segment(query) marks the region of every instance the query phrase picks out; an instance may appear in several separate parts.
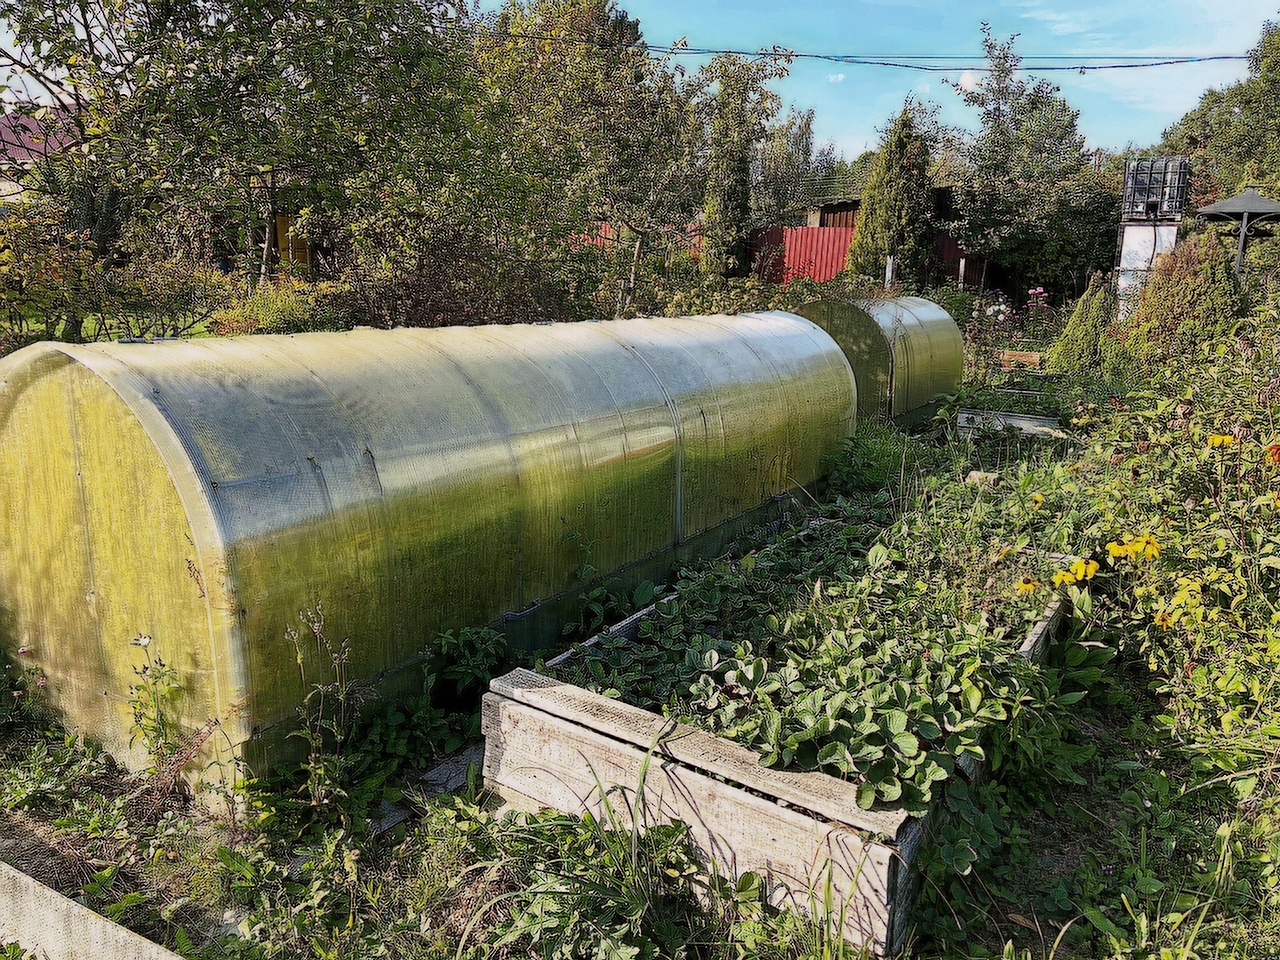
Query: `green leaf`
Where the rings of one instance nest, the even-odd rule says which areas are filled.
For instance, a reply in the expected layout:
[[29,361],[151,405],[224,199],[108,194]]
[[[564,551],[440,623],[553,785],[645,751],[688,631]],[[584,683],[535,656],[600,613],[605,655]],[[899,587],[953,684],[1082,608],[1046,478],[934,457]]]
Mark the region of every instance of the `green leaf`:
[[903,790],[902,782],[895,778],[891,777],[880,782],[877,786],[877,792],[882,799],[887,802],[892,802],[896,801],[901,797]]
[[1249,775],[1232,782],[1232,787],[1236,794],[1239,801],[1243,802],[1252,796],[1257,786],[1258,778],[1256,775]]
[[863,809],[871,809],[876,800],[877,792],[875,785],[868,781],[864,781],[858,785],[856,801],[859,807]]
[[647,606],[653,601],[656,591],[654,583],[650,580],[646,580],[637,586],[633,594],[633,603],[638,609]]
[[759,874],[752,871],[747,871],[740,876],[735,889],[735,898],[740,902],[756,903],[761,899],[763,888],[763,882]]
[[1134,885],[1139,892],[1145,895],[1153,895],[1161,892],[1164,888],[1164,884],[1160,881],[1153,877],[1148,876],[1139,878]]
[[247,858],[235,851],[225,846],[220,846],[216,852],[217,859],[229,870],[249,881],[254,881],[257,876],[257,871]]
[[846,746],[838,741],[825,744],[818,752],[818,761],[821,766],[835,766],[844,772],[849,772],[852,766]]
[[917,722],[916,729],[917,734],[923,739],[927,741],[932,741],[941,738],[942,734],[941,728],[933,721],[929,719],[923,719]]
[[1091,594],[1088,589],[1078,589],[1072,586],[1070,589],[1076,611],[1082,618],[1087,618],[1091,615],[1093,607],[1093,599]]
[[1096,930],[1107,936],[1122,940],[1124,936],[1124,932],[1104,915],[1096,907],[1086,906],[1082,911],[1085,918]]
[[893,738],[893,742],[898,751],[906,757],[915,757],[919,752],[919,745],[916,736],[913,734],[904,732],[897,735]]
[[136,891],[128,892],[121,900],[103,907],[101,913],[109,919],[118,922],[127,911],[133,907],[147,902],[147,896],[143,893]]
[[908,716],[904,711],[898,710],[891,710],[886,716],[885,721],[888,732],[892,735],[902,734],[906,729],[908,722]]

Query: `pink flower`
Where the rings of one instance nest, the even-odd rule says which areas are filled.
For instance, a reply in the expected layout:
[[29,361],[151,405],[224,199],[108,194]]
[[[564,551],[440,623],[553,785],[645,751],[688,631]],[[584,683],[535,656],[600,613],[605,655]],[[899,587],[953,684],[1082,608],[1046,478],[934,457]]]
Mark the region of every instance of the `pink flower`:
[[44,689],[47,685],[47,678],[42,674],[36,678],[36,684],[37,688]]
[[31,653],[32,648],[28,646],[22,646],[17,649],[17,654],[21,656]]

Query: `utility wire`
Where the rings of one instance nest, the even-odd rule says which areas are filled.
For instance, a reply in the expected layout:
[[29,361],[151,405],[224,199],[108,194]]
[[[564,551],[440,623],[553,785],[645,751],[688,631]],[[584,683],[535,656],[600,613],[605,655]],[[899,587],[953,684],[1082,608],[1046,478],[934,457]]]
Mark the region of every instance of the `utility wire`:
[[[971,55],[888,55],[832,54],[793,51],[780,47],[753,51],[741,49],[700,47],[677,44],[668,47],[650,43],[625,45],[662,56],[693,57],[731,55],[755,59],[779,59],[819,61],[842,65],[884,67],[934,73],[961,71],[988,72],[992,67],[985,63],[964,63],[972,59]],[[1137,69],[1205,63],[1247,61],[1249,56],[1231,54],[1174,56],[1110,55],[1066,55],[1020,56],[1020,69],[1039,72],[1073,72],[1084,73],[1103,70]],[[496,38],[612,48],[620,45],[616,42],[564,36],[493,31],[488,35]]]

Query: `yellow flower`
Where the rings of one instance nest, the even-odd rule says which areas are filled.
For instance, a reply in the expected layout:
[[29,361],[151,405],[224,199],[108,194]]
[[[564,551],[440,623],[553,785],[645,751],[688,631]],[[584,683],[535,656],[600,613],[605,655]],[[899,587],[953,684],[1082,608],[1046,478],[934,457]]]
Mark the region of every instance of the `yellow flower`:
[[1029,576],[1023,576],[1020,580],[1015,583],[1015,590],[1019,596],[1027,596],[1035,593],[1042,585],[1039,581]]
[[1132,552],[1128,543],[1121,543],[1114,541],[1107,543],[1106,548],[1111,559],[1117,559],[1132,556]]
[[1154,619],[1156,624],[1162,628],[1162,630],[1167,631],[1171,628],[1174,622],[1173,616],[1167,611],[1161,610],[1156,613]]
[[1030,496],[1030,503],[1033,509],[1037,508],[1043,504],[1044,500],[1043,494],[1035,493]]
[[1135,557],[1140,555],[1149,560],[1159,559],[1161,547],[1154,537],[1148,534],[1144,534],[1133,541],[1133,549]]
[[1092,560],[1086,561],[1082,559],[1078,559],[1071,564],[1070,571],[1075,580],[1082,581],[1092,579],[1099,569],[1099,564]]
[[1265,448],[1264,459],[1268,465],[1276,466],[1280,465],[1280,443],[1272,443]]
[[1060,570],[1053,575],[1053,583],[1055,587],[1072,584],[1076,583],[1077,579],[1072,572],[1065,570]]
[[1208,446],[1212,448],[1233,446],[1237,441],[1233,435],[1213,434],[1208,435]]

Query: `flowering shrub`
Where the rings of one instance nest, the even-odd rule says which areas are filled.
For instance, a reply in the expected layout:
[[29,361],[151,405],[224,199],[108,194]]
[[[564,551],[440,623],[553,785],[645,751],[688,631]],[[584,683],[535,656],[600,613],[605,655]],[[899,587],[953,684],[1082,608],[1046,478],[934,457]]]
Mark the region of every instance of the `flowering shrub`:
[[[1274,600],[1280,589],[1280,359],[1273,313],[1267,310],[1257,321],[1242,325],[1232,340],[1204,349],[1196,361],[1171,367],[1157,380],[1158,392],[1143,406],[1117,417],[1095,446],[1082,472],[1091,477],[1091,492],[1097,504],[1099,540],[1109,530],[1105,548],[1112,571],[1109,603],[1095,609],[1099,629],[1110,631],[1126,647],[1139,651],[1155,674],[1157,691],[1168,700],[1171,732],[1207,728],[1220,734],[1270,728],[1280,747],[1275,717],[1280,714],[1280,685],[1268,679],[1280,670],[1280,629]],[[1236,760],[1217,760],[1229,768]]]

